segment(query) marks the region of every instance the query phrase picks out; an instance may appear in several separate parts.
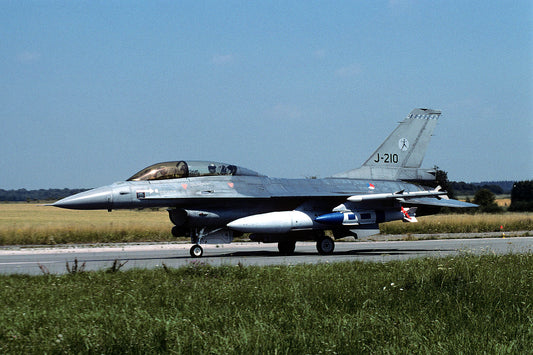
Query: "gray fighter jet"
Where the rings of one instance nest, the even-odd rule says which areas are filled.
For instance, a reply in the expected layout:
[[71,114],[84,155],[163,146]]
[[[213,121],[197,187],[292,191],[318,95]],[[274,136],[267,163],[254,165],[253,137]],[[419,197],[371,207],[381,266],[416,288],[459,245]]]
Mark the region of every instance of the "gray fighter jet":
[[407,116],[361,167],[321,179],[297,179],[271,178],[240,166],[210,161],[177,161],[154,164],[140,171],[127,180],[74,195],[55,202],[52,206],[71,209],[108,209],[167,208],[171,222],[175,225],[172,229],[173,236],[189,236],[193,245],[190,250],[191,257],[201,257],[204,253],[201,244],[229,243],[236,237],[248,232],[250,240],[268,243],[277,243],[280,254],[287,255],[294,253],[296,241],[316,240],[319,254],[332,254],[335,242],[328,234],[336,239],[348,236],[362,237],[379,233],[378,223],[396,220],[416,222],[415,213],[417,206],[476,207],[475,205],[448,198],[445,191],[421,187],[420,181],[435,181],[435,169],[420,169],[431,136],[441,112],[428,109],[415,109]]

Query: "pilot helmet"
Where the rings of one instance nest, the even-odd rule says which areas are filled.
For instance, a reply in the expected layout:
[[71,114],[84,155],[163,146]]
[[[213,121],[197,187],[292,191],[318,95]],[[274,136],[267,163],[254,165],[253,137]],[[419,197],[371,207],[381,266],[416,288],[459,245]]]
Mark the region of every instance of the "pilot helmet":
[[210,164],[208,167],[209,172],[212,174],[214,174],[216,172],[216,168],[215,164]]

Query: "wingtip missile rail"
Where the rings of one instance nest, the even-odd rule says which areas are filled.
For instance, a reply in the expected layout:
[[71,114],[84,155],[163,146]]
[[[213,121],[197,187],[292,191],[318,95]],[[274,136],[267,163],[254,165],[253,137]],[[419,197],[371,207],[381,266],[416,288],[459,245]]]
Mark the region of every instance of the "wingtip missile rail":
[[396,199],[407,199],[417,197],[436,197],[447,194],[447,192],[440,190],[438,187],[437,189],[429,191],[424,190],[422,191],[406,192],[402,190],[397,192],[391,193],[363,194],[365,195],[354,195],[347,198],[348,201],[353,202],[359,202],[375,200]]

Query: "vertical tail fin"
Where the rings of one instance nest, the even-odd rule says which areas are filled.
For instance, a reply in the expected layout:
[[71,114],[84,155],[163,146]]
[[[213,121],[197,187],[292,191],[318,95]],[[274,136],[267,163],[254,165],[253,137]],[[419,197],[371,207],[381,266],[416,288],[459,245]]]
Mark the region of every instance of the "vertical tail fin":
[[425,109],[414,109],[397,127],[367,160],[362,166],[373,166],[389,168],[419,168],[422,162],[433,131],[441,113],[440,111]]
[[351,170],[334,176],[335,177],[381,179],[424,180],[434,180],[434,172],[427,169],[419,169],[425,155],[431,136],[441,112],[436,110],[426,109],[420,109],[414,109],[397,127],[367,160],[363,164],[360,168]]

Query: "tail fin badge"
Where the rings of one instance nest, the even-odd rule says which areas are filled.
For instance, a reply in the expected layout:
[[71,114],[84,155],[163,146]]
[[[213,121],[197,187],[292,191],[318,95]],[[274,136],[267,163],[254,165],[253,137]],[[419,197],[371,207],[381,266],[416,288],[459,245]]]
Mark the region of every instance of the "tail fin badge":
[[409,148],[409,142],[407,138],[401,138],[398,143],[398,145],[401,151],[407,151]]

